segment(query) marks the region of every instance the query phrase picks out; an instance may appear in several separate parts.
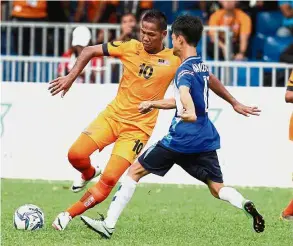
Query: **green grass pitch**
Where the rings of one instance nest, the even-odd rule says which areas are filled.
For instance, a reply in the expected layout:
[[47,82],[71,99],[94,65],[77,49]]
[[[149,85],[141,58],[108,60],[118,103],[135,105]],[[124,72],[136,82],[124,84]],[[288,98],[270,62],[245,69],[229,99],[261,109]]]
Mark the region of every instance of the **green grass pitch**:
[[[80,198],[82,194],[73,194],[68,189],[70,182],[31,181],[2,179],[1,192],[1,235],[2,245],[59,246],[91,245],[95,246],[104,245],[162,245],[167,246],[174,245],[178,246],[187,245],[210,246],[210,245],[227,246],[293,246],[293,223],[279,220],[279,214],[293,196],[291,189],[266,188],[239,188],[243,195],[253,200],[266,220],[266,229],[264,233],[260,234],[255,233],[252,228],[252,221],[241,211],[222,201],[214,199],[209,193],[206,187],[202,186],[160,185],[143,184],[139,186],[132,200],[117,224],[115,232],[110,240],[101,239],[99,235],[85,227],[78,217],[74,219],[65,231],[56,231],[50,226],[57,214],[65,209],[72,203]],[[41,230],[32,232],[26,231],[19,231],[14,229],[12,219],[15,209],[26,203],[31,203],[40,206],[45,214],[45,227]],[[105,202],[86,212],[90,216],[97,217],[97,212],[106,213],[111,198],[108,198]]]

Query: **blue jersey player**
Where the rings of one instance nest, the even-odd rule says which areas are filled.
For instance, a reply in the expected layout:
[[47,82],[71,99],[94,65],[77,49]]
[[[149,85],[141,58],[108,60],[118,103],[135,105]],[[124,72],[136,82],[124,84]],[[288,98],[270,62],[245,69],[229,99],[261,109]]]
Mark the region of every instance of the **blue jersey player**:
[[218,133],[208,116],[208,93],[211,82],[215,83],[213,90],[220,96],[232,104],[235,110],[239,113],[246,115],[250,114],[254,115],[258,115],[259,110],[255,107],[253,108],[247,107],[239,103],[228,93],[217,79],[208,71],[208,67],[204,64],[196,52],[196,46],[201,37],[203,29],[202,23],[198,18],[189,16],[181,16],[176,19],[172,26],[172,38],[174,50],[174,55],[179,56],[182,62],[176,73],[174,80],[175,98],[152,102],[143,102],[139,109],[142,113],[146,113],[154,108],[165,109],[176,108],[176,112],[171,124],[169,132],[163,139],[143,153],[139,158],[130,168],[128,173],[114,197],[109,209],[105,220],[95,220],[85,216],[80,219],[92,229],[107,238],[110,238],[114,230],[115,225],[122,211],[131,198],[134,192],[138,181],[144,176],[150,173],[163,176],[168,172],[175,163],[182,167],[185,171],[195,178],[207,184],[210,190],[211,194],[215,197],[228,202],[238,208],[243,210],[253,218],[253,227],[256,232],[264,232],[264,219],[257,211],[254,204],[249,200],[245,199],[236,189],[224,186],[222,174],[218,159],[216,150],[220,148],[220,138]]

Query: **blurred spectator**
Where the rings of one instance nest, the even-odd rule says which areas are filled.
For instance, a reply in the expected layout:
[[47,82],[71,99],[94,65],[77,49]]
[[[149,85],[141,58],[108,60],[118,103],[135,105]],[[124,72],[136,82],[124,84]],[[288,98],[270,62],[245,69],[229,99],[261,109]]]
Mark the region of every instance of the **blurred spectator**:
[[112,23],[117,22],[117,20],[116,9],[118,5],[118,1],[93,0],[78,0],[77,3],[72,3],[71,5],[75,10],[73,18],[74,23],[75,22],[79,22],[100,23]]
[[73,22],[78,22],[76,23],[82,22],[83,19],[85,14],[85,1],[83,0],[79,0],[76,2],[71,1],[70,7],[72,7],[75,11],[73,15]]
[[283,27],[282,27],[277,31],[277,35],[281,37],[287,37],[293,35],[293,1],[285,1],[279,0],[279,3],[280,9],[284,17],[283,22]]
[[127,0],[121,1],[117,0],[119,1],[118,9],[119,9],[118,13],[120,14],[120,18],[121,20],[122,16],[128,13],[131,13],[134,14],[138,19],[142,13],[146,10],[151,9],[153,6],[153,1],[151,0],[144,0],[140,1],[134,0]]
[[[234,60],[244,60],[247,53],[247,51],[252,25],[250,17],[240,9],[236,8],[236,1],[222,1],[220,2],[224,9],[221,9],[212,14],[209,21],[209,26],[229,26],[233,34],[232,41]],[[219,48],[220,46],[219,54],[219,58],[222,59],[226,58],[230,59],[230,54],[227,54],[226,50],[225,41],[225,36],[223,32],[219,32]],[[212,44],[208,46],[208,55],[214,59],[214,49],[215,33],[216,32],[212,31],[209,33]]]
[[[256,23],[257,19],[257,14],[262,11],[277,11],[279,10],[278,3],[276,0],[274,1],[262,1],[252,0],[250,1],[238,1],[237,6],[239,8],[248,14],[251,18],[252,23]],[[252,29],[252,33],[255,33],[255,27],[253,24]]]
[[[48,21],[51,22],[60,23],[64,23],[69,21],[69,17],[68,13],[69,9],[69,2],[63,1],[48,1],[47,3],[48,17]],[[47,55],[54,55],[55,42],[54,40],[55,32],[54,28],[48,28],[47,31],[47,45],[46,49],[47,51]],[[62,27],[57,30],[58,36],[58,48],[59,49],[55,51],[58,51],[57,56],[61,56],[63,54],[64,50],[64,41],[65,31]],[[43,40],[39,42],[44,42],[44,40]]]
[[199,4],[199,9],[203,12],[203,16],[205,20],[208,20],[213,13],[220,9],[220,6],[218,2],[216,1],[200,1]]
[[8,1],[1,1],[0,9],[1,7],[0,16],[1,14],[0,20],[2,21],[7,20],[6,17],[7,9],[8,5]]
[[[47,1],[41,0],[22,1],[14,0],[13,3],[13,9],[11,14],[13,21],[22,22],[42,22],[47,20],[48,13],[47,12]],[[30,55],[30,41],[29,43],[31,33],[29,28],[23,28],[22,41],[20,45],[22,49],[22,54],[26,56]],[[20,36],[19,29],[17,28],[13,30],[14,38],[14,50],[18,53],[16,54],[21,54],[21,50],[19,50],[19,46],[18,44]],[[42,40],[42,28],[35,28],[35,40]],[[35,42],[35,51],[33,55],[37,54],[41,54],[42,42]]]
[[87,18],[88,22],[93,23],[100,23],[105,21],[103,20],[102,22],[101,20],[103,16],[106,6],[106,1],[92,0],[90,0],[86,2],[87,8]]
[[[69,62],[59,64],[58,69],[58,76],[63,76],[68,74],[74,65],[77,58],[84,48],[85,47],[91,44],[91,33],[89,29],[84,26],[80,26],[75,29],[74,29],[72,37],[72,47],[61,56],[64,58],[70,58]],[[87,69],[91,69],[89,76],[91,83],[95,83],[95,71],[100,68],[102,67],[102,59],[100,58],[93,58],[90,63],[89,63],[78,77],[76,82],[80,83],[84,83],[86,78],[84,77],[88,74],[85,72]]]
[[131,39],[138,39],[139,33],[138,35],[137,21],[135,15],[131,13],[130,13],[123,15],[121,19],[121,36],[116,40],[123,41],[127,41]]

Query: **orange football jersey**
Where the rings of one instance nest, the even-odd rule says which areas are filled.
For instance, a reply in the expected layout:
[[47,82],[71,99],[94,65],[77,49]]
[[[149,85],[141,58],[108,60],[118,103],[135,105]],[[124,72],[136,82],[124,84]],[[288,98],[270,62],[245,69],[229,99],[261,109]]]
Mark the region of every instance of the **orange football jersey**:
[[293,71],[292,71],[287,84],[287,90],[292,91],[293,91]]
[[139,113],[138,108],[139,104],[143,101],[147,101],[160,100],[164,98],[164,95],[168,87],[175,75],[176,71],[180,64],[180,59],[173,55],[173,50],[167,48],[156,54],[150,54],[145,51],[142,43],[136,40],[131,40],[126,42],[120,41],[108,43],[103,45],[104,55],[108,55],[119,58],[123,64],[123,74],[120,83],[117,95],[113,101],[107,106],[106,113],[115,120],[135,125],[150,135],[152,132],[155,125],[158,114],[158,110],[153,110],[146,114]]

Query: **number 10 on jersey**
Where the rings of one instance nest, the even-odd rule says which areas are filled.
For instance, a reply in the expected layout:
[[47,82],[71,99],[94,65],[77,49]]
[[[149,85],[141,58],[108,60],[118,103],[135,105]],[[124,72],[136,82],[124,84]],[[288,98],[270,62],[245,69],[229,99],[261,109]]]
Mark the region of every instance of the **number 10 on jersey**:
[[152,76],[153,72],[153,67],[149,65],[147,65],[144,63],[139,66],[140,68],[140,70],[138,75],[139,75],[141,78],[142,74],[145,79],[149,79]]

